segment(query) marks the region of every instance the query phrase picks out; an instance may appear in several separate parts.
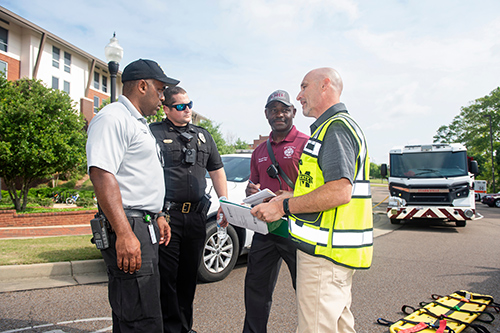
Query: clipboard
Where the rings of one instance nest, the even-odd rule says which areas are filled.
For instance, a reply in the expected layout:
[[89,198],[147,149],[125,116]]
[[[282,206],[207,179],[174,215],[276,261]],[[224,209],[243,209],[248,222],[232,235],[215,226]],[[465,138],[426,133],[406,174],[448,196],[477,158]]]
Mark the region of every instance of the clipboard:
[[273,222],[267,223],[253,216],[250,212],[251,208],[250,207],[223,200],[220,200],[220,204],[226,218],[230,224],[251,230],[265,235],[266,234],[271,233],[288,239],[289,234],[288,229],[288,219],[281,218]]

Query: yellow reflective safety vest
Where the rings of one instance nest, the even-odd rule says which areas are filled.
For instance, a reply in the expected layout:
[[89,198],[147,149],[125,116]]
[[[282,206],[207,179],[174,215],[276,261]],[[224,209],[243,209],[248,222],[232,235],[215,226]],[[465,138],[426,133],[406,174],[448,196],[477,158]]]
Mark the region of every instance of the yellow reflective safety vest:
[[366,143],[363,132],[356,122],[346,113],[341,112],[334,115],[320,125],[310,138],[304,149],[299,162],[299,174],[295,185],[294,196],[300,196],[308,193],[318,188],[324,184],[323,174],[318,163],[318,158],[326,132],[333,122],[342,122],[350,131],[357,142],[359,149],[356,161],[352,197],[350,203],[317,213],[295,214],[290,215],[289,231],[293,241],[297,242],[299,249],[311,255],[327,258],[336,264],[355,269],[368,269],[371,265],[373,250],[373,224],[371,194],[369,178],[369,160]]

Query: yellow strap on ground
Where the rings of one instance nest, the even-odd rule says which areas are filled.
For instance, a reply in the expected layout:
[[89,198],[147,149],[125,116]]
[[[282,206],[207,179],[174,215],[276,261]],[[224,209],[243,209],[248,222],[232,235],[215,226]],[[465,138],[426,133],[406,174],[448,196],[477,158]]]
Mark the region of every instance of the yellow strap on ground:
[[388,196],[380,202],[371,208],[373,209],[380,205],[382,203],[390,197]]

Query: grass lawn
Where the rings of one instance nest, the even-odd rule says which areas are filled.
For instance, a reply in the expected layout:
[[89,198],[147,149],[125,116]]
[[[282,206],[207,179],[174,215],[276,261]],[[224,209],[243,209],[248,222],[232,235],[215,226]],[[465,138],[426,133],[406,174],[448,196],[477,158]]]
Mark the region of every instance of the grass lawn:
[[370,179],[370,185],[373,186],[387,186],[388,184],[388,183],[387,179]]
[[81,260],[98,259],[102,258],[100,251],[96,249],[95,245],[90,243],[91,235],[83,236],[65,236],[38,238],[22,239],[14,239],[0,240],[0,265],[29,264]]

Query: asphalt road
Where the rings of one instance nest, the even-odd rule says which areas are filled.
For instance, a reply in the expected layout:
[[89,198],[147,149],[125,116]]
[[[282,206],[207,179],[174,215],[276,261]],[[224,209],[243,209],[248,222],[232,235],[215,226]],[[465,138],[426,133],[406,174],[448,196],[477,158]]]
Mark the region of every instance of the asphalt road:
[[[451,223],[408,223],[397,226],[391,225],[384,214],[374,214],[375,234],[374,259],[372,269],[356,272],[353,284],[353,310],[356,320],[356,328],[359,333],[388,332],[388,328],[375,324],[376,319],[381,317],[391,321],[396,321],[404,316],[400,309],[405,304],[417,307],[420,301],[430,301],[431,293],[445,295],[458,290],[464,290],[491,295],[500,302],[500,209],[478,204],[478,210],[485,218],[470,223],[464,228],[457,228]],[[107,284],[99,284],[5,293],[0,293],[0,332],[110,332],[110,310],[107,300]],[[243,289],[246,266],[243,258],[224,282],[198,285],[194,306],[195,310],[194,329],[201,333],[214,332],[241,332],[244,315]],[[294,332],[297,324],[295,298],[286,264],[281,271],[275,292],[268,333]],[[373,189],[374,203],[383,200],[387,194],[386,187]],[[493,324],[483,324],[492,332],[500,332],[500,314],[495,314],[496,320]],[[385,211],[385,202],[374,210]],[[474,332],[470,328],[462,332]]]

